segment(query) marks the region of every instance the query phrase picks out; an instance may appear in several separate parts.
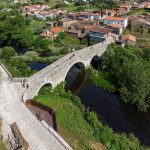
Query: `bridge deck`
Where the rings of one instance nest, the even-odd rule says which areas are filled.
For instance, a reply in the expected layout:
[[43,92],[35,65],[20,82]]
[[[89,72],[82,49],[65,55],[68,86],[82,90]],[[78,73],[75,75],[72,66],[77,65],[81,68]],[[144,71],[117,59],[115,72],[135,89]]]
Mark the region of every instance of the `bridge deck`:
[[4,139],[7,139],[7,137],[10,132],[10,130],[9,125],[15,122],[16,122],[23,136],[28,143],[29,145],[29,150],[47,150],[51,149],[56,150],[64,150],[66,149],[63,144],[58,141],[51,132],[50,132],[38,121],[37,120],[35,116],[33,116],[26,106],[21,102],[20,98],[18,98],[18,94],[14,86],[14,83],[10,81],[2,67],[0,67],[0,73],[2,73],[2,80],[0,86],[0,117],[3,118],[3,123],[2,130],[4,137]]

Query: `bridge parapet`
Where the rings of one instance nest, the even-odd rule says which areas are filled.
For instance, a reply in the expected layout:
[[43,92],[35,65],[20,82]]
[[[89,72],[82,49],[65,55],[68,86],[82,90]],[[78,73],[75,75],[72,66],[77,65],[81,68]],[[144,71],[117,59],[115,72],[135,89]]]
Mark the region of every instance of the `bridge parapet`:
[[29,87],[25,93],[23,97],[24,100],[31,99],[37,94],[39,89],[44,85],[48,83],[50,83],[51,84],[53,88],[63,81],[64,81],[67,74],[70,68],[75,64],[80,62],[84,64],[86,68],[88,66],[89,66],[92,59],[95,55],[101,56],[106,50],[108,45],[115,41],[113,39],[112,37],[108,37],[107,40],[102,43],[99,43],[95,45],[82,49],[78,51],[73,52],[68,54],[62,58],[58,60],[52,64],[40,71],[34,75],[28,78],[28,81]]
[[[94,51],[95,49],[97,53],[95,54],[100,55],[104,52],[105,47],[106,49],[107,47],[107,46],[113,42],[114,42],[112,37],[108,37],[103,43],[99,43],[92,46],[87,47],[77,51],[70,53],[66,55],[62,58],[61,58],[45,68],[40,71],[27,79],[30,81],[34,80],[34,79],[44,75],[46,72],[51,70],[56,69],[61,65],[64,63],[66,63],[73,55],[79,58],[83,57],[82,58],[82,60],[85,56],[86,55],[90,55],[94,53]],[[101,50],[98,49],[102,48],[101,49]],[[97,51],[98,50],[100,51]]]

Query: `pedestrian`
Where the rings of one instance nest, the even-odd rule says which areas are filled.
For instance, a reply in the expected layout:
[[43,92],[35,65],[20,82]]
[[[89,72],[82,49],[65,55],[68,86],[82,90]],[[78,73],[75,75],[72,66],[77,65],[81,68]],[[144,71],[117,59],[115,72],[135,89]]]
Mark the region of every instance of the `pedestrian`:
[[40,115],[37,113],[36,112],[36,116],[38,120],[40,119]]
[[25,83],[23,83],[22,86],[25,87]]
[[27,90],[29,87],[28,83],[26,86]]

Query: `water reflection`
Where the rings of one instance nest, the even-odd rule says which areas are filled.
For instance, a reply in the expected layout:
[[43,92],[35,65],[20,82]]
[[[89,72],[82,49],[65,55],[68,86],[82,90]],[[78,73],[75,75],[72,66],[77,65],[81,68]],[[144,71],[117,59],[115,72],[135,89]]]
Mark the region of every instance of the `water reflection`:
[[33,70],[39,71],[48,66],[49,64],[50,63],[38,62],[31,62],[27,64],[29,65],[28,66]]

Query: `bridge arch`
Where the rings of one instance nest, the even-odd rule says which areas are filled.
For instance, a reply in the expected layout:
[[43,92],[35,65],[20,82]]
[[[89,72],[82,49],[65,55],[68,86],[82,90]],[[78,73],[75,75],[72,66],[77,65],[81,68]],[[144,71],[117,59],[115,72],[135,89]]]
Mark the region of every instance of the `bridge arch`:
[[[65,76],[64,74],[65,88],[67,89],[70,87],[68,86],[74,85],[72,84],[77,83],[76,86],[79,86],[79,83],[80,85],[83,79],[83,75],[81,78],[81,74],[84,72],[80,71],[83,69],[84,71],[86,67],[86,64],[84,62],[78,61],[74,63],[75,64],[70,65],[66,71]],[[70,90],[72,89],[68,89]]]
[[54,89],[54,85],[53,82],[49,81],[44,81],[40,84],[41,85],[37,87],[35,91],[33,96],[31,97],[37,96],[42,87],[46,86],[46,85],[50,87],[50,89]]
[[100,57],[97,55],[95,55],[91,60],[90,64],[93,68],[98,69],[100,62]]

